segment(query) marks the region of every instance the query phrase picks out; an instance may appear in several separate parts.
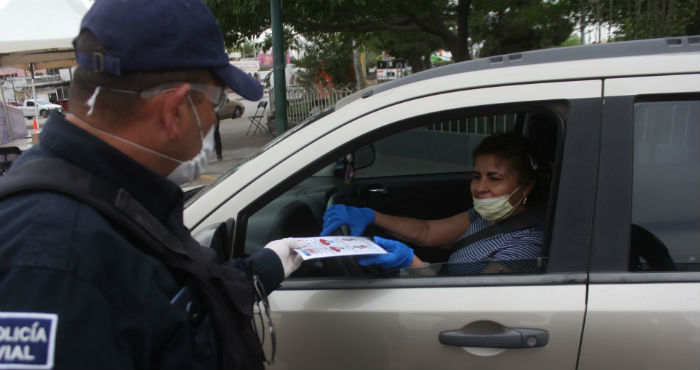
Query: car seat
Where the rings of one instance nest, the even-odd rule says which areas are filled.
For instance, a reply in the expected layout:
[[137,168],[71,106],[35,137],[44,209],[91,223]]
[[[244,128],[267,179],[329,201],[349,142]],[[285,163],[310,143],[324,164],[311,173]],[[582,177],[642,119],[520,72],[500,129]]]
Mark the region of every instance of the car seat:
[[543,190],[546,195],[546,214],[544,218],[545,228],[543,256],[548,256],[548,251],[551,239],[551,230],[549,229],[553,222],[558,184],[561,150],[563,146],[563,123],[559,117],[551,111],[522,114],[516,123],[515,130],[523,135],[539,172],[538,181],[545,181],[546,185]]

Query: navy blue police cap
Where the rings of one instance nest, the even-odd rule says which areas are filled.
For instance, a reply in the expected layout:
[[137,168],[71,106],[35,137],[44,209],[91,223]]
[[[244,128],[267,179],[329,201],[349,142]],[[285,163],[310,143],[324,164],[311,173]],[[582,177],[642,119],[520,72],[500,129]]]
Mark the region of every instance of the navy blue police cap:
[[83,18],[80,29],[90,29],[107,51],[103,53],[92,53],[76,50],[76,59],[79,67],[119,76],[124,73],[137,72],[161,72],[200,69],[209,70],[226,85],[246,99],[253,101],[259,100],[263,93],[262,85],[255,79],[230,63],[225,48],[221,31],[211,11],[202,0],[97,0]]

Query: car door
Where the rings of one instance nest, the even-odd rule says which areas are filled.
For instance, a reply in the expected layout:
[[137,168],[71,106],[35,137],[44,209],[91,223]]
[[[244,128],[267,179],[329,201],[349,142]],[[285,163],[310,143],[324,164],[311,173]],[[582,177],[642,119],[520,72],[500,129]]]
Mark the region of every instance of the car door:
[[[278,224],[279,214],[289,207],[304,211],[292,212],[294,221],[316,218],[318,231],[325,197],[338,181],[313,178],[315,174],[347,153],[397,132],[417,127],[415,117],[466,110],[471,112],[526,109],[531,105],[555,107],[565,127],[556,172],[556,183],[548,226],[546,267],[539,271],[524,275],[424,276],[419,272],[403,271],[387,276],[293,276],[269,296],[276,336],[276,360],[270,369],[448,369],[475,368],[508,369],[532,368],[545,369],[575,369],[577,360],[585,307],[586,275],[595,192],[601,100],[601,81],[588,80],[491,87],[424,96],[386,106],[355,119],[306,145],[257,178],[210,214],[214,218],[236,217],[235,249],[253,253],[262,243],[248,243],[254,234]],[[524,348],[508,348],[504,341],[509,341]],[[442,332],[450,332],[447,339],[439,340]],[[268,340],[265,347],[269,356],[272,350]]]
[[605,103],[602,130],[601,158],[589,292],[579,369],[700,369],[700,74],[685,74],[607,79],[604,85]]

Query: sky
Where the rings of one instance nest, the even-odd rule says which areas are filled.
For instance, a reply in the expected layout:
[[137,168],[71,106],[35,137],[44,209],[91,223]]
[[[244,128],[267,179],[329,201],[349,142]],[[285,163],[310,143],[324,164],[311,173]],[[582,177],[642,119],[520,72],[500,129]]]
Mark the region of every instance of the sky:
[[[92,4],[95,1],[93,0],[79,0],[83,3],[89,8]],[[0,9],[7,3],[11,0],[0,0]]]
[[[94,0],[80,0],[80,2],[82,2],[88,9],[94,2]],[[1,9],[11,0],[0,0],[0,9]]]

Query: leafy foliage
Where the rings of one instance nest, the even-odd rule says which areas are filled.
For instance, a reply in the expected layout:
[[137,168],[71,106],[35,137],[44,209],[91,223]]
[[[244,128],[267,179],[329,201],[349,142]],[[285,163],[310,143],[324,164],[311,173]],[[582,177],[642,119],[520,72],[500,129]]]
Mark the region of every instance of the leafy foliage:
[[304,56],[298,61],[298,65],[304,69],[299,73],[298,81],[302,86],[325,85],[342,86],[347,85],[351,85],[355,83],[355,75],[353,69],[353,47],[352,40],[345,35],[340,33],[319,33],[310,36],[310,45],[305,50]]
[[586,24],[608,23],[616,27],[613,40],[627,40],[700,34],[700,3],[696,0],[597,0],[588,2],[580,1],[576,6],[575,18],[581,23]]
[[[352,40],[371,52],[385,51],[395,56],[408,59],[414,70],[420,70],[431,52],[439,48],[451,50],[454,62],[471,58],[557,46],[567,41],[576,23],[587,24],[602,22],[616,25],[616,39],[635,39],[700,33],[699,0],[409,0],[297,0],[284,2],[282,12],[283,21],[289,28],[285,32],[287,45],[294,47],[289,36],[296,32],[307,38],[313,45],[306,50],[307,57],[297,63],[312,73],[328,73],[334,82],[348,83],[355,79],[347,77],[348,64],[352,62]],[[270,0],[206,0],[224,31],[225,42],[231,46],[256,37],[270,26]],[[263,47],[268,48],[269,41],[263,41]]]
[[[557,45],[566,39],[573,28],[568,18],[568,9],[556,2],[540,0],[520,0],[516,1],[496,0],[371,0],[298,0],[284,3],[282,11],[284,22],[302,35],[339,32],[357,40],[366,40],[372,37],[383,37],[378,42],[397,44],[392,53],[410,56],[424,54],[425,47],[439,44],[451,51],[456,61],[470,59],[469,46],[475,44],[484,44],[489,52],[521,50]],[[223,29],[226,41],[232,44],[261,33],[270,23],[270,9],[269,0],[207,0]],[[412,49],[397,45],[406,43],[412,38],[419,43]]]
[[480,57],[558,46],[570,36],[573,30],[573,22],[566,16],[571,12],[568,4],[564,2],[552,2],[537,0],[520,0],[516,1],[502,0],[475,0],[471,35],[474,40],[483,43],[478,53]]
[[431,53],[440,48],[445,48],[441,39],[431,34],[422,32],[398,32],[380,31],[371,35],[366,42],[367,49],[374,51],[374,54],[379,54],[383,51],[391,55],[400,59],[406,59],[413,68],[413,71],[416,72],[429,67],[429,62]]

